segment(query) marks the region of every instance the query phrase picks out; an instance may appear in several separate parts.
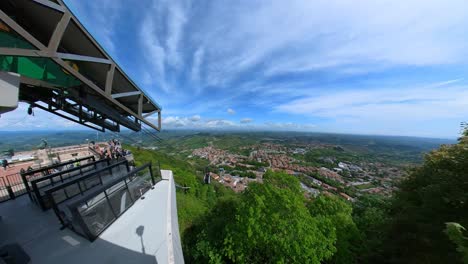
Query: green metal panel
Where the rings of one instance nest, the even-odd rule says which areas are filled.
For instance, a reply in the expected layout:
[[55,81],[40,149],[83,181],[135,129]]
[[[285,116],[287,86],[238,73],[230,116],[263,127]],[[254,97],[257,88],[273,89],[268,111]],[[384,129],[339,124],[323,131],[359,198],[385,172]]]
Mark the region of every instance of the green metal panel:
[[14,32],[9,32],[1,31],[0,29],[0,47],[16,48],[29,49],[35,49],[34,46],[25,40],[20,36]]
[[14,72],[27,77],[44,81],[55,85],[59,87],[67,87],[76,86],[81,84],[81,82],[64,70],[52,60],[47,58],[30,57],[10,56],[5,56],[0,55],[0,71]]

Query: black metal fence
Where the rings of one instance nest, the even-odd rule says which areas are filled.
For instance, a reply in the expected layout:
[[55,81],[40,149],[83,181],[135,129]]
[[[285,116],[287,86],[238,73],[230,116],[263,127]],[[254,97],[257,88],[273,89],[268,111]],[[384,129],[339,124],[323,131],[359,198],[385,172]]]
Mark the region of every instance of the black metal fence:
[[[94,156],[88,156],[78,159],[72,160],[65,162],[48,166],[42,167],[37,169],[26,171],[24,174],[18,173],[11,174],[0,178],[0,202],[3,202],[14,199],[17,197],[30,192],[31,189],[29,183],[32,180],[42,177],[49,174],[55,170],[62,170],[77,162],[82,163],[87,163],[91,161],[95,161]],[[31,194],[30,197],[32,199]]]
[[77,233],[87,238],[91,241],[95,240],[98,236],[129,208],[145,193],[157,183],[152,172],[152,168],[151,163],[147,163],[112,181],[91,191],[75,200],[71,200],[66,203],[66,209],[58,212],[62,222]]
[[42,202],[47,208],[53,207],[52,208],[62,224],[65,225],[65,219],[63,215],[64,208],[62,208],[62,204],[66,202],[77,198],[77,196],[84,196],[95,187],[99,185],[104,185],[113,180],[127,174],[130,170],[128,161],[124,160],[111,165],[85,174],[80,177],[72,179],[71,180],[45,190],[45,195],[41,196]]
[[31,193],[31,187],[30,182],[33,180],[49,175],[54,172],[63,170],[71,167],[75,167],[76,162],[81,165],[81,163],[87,163],[96,161],[94,156],[88,156],[79,159],[71,160],[66,162],[55,164],[28,171],[21,173],[22,180],[28,194],[31,200],[33,200]]
[[33,201],[37,204],[44,210],[48,209],[51,207],[47,202],[45,195],[46,190],[47,190],[54,186],[63,184],[71,179],[83,176],[84,174],[110,165],[110,159],[105,159],[90,163],[56,172],[49,175],[34,179],[35,180],[30,181],[31,196]]
[[23,184],[22,179],[19,173],[15,173],[15,174],[8,175],[0,178],[0,202],[6,201],[27,193],[27,191]]

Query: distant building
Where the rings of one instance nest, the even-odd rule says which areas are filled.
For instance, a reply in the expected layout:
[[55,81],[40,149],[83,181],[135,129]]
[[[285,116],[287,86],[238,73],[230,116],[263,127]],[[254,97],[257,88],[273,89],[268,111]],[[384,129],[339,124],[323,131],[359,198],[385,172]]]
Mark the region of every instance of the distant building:
[[339,195],[348,201],[350,201],[354,202],[354,198],[353,198],[348,195],[344,193],[340,192]]
[[225,176],[222,178],[224,182],[228,182],[227,183],[231,182],[231,177],[226,175],[227,176]]
[[322,183],[322,187],[328,190],[337,191],[337,188],[329,185],[325,183]]
[[317,189],[313,188],[307,186],[301,182],[300,181],[300,185],[302,189],[311,195],[315,197],[317,197],[320,193],[321,192]]
[[343,172],[343,169],[341,168],[333,168],[334,171],[339,172]]
[[305,154],[306,152],[306,150],[302,148],[295,148],[297,149],[293,150],[293,154]]
[[211,176],[214,180],[219,181],[220,177],[219,175],[215,173],[211,173]]
[[338,167],[342,169],[347,170],[349,169],[347,164],[343,162],[339,162],[338,165]]

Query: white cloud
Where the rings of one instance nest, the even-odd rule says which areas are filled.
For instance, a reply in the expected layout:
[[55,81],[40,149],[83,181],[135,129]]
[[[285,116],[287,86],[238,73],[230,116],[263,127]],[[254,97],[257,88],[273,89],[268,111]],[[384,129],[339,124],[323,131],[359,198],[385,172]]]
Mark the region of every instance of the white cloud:
[[184,2],[180,1],[169,1],[160,3],[158,3],[163,5],[167,4],[167,26],[168,34],[166,39],[167,53],[167,60],[168,64],[176,68],[180,68],[182,66],[183,62],[181,55],[180,46],[180,41],[182,37],[184,27],[187,22],[187,6],[184,6]]
[[162,119],[163,129],[183,128],[198,129],[206,129],[221,128],[226,129],[224,128],[232,127],[236,125],[234,122],[228,120],[220,119],[209,119],[203,120],[200,116],[184,117],[174,116],[170,116]]
[[232,108],[228,108],[227,110],[228,114],[233,115],[236,113]]
[[184,127],[188,126],[193,125],[193,121],[191,121],[191,119],[186,117],[170,116],[162,119],[162,124],[164,127],[173,128]]
[[163,129],[206,129],[235,130],[245,130],[266,131],[264,130],[273,131],[313,131],[317,127],[312,124],[299,124],[291,122],[268,122],[257,124],[252,124],[253,120],[249,118],[244,118],[238,123],[224,119],[200,119],[195,121],[190,117],[169,116],[169,117],[163,119]]
[[424,86],[393,89],[388,88],[380,89],[368,89],[336,91],[328,91],[319,95],[313,94],[304,98],[286,102],[276,107],[276,111],[316,118],[325,118],[347,127],[358,127],[380,131],[391,128],[398,128],[395,134],[403,134],[410,129],[414,135],[414,127],[420,126],[425,127],[427,123],[437,124],[447,120],[454,120],[463,121],[468,115],[468,85],[455,85],[458,79]]
[[207,128],[227,128],[236,126],[234,122],[227,120],[219,119],[215,120],[217,119],[213,120],[210,120],[206,121],[205,126]]
[[160,42],[153,17],[148,15],[144,20],[141,28],[140,35],[140,39],[142,43],[142,48],[146,50],[148,57],[145,58],[146,62],[149,66],[149,70],[145,72],[144,82],[148,84],[157,83],[163,91],[168,92],[170,91],[170,88],[166,81],[166,68],[164,62],[166,58],[166,53]]
[[168,69],[180,70],[184,65],[184,59],[182,55],[182,51],[185,47],[181,47],[181,39],[183,38],[184,28],[188,21],[187,14],[189,7],[188,1],[153,1],[144,14],[144,18],[140,29],[139,40],[146,55],[146,63],[150,66],[144,75],[145,77],[145,83],[150,84],[156,83],[164,92],[168,93],[173,91],[174,85],[167,73]]
[[211,10],[205,12],[199,27],[192,34],[198,36],[192,44],[198,47],[203,46],[206,59],[204,63],[207,84],[229,87],[228,83],[254,66],[258,66],[260,71],[270,76],[285,73],[337,69],[336,73],[349,74],[360,74],[400,65],[435,65],[457,63],[466,59],[468,44],[464,38],[468,31],[464,25],[468,24],[468,17],[465,11],[468,7],[468,2],[462,0],[440,1],[435,0],[391,1],[378,1],[368,0],[346,1],[335,0],[325,1],[313,1],[293,0],[288,2],[286,9],[284,1],[245,2],[241,5],[231,6],[222,2],[210,4]]
[[369,117],[374,117],[383,120],[393,119],[410,118],[417,120],[429,120],[434,118],[455,117],[461,117],[468,114],[468,87],[462,86],[443,87],[439,86],[432,87],[424,87],[400,89],[372,89],[335,92],[332,94],[324,94],[295,100],[279,105],[276,109],[283,112],[298,114],[303,114],[314,116],[335,118],[346,117],[354,117],[358,118]]
[[267,122],[260,128],[268,130],[275,130],[296,131],[311,131],[316,130],[317,126],[313,124],[299,124],[291,122]]
[[200,121],[201,118],[200,115],[195,115],[191,117],[190,120],[194,122]]
[[191,72],[191,79],[194,84],[198,89],[197,88],[197,92],[200,92],[200,80],[201,68],[203,60],[204,54],[204,49],[202,48],[198,48],[196,52],[195,52],[193,56],[193,60]]

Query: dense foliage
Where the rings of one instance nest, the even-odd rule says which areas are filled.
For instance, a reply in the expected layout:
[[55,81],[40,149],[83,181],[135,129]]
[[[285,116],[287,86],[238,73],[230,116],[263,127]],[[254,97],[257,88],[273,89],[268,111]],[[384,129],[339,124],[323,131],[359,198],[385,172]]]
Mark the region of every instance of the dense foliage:
[[184,253],[187,263],[461,263],[467,259],[467,239],[463,226],[468,226],[468,138],[465,134],[455,145],[445,145],[426,155],[423,165],[412,169],[391,198],[386,198],[376,195],[361,195],[353,205],[340,198],[323,195],[311,199],[304,196],[299,184],[299,179],[281,172],[269,172],[265,175],[263,184],[251,183],[244,193],[236,194],[217,184],[203,185],[201,178],[204,167],[199,168],[181,160],[151,151],[134,150],[140,161],[160,160],[163,168],[173,170],[178,184],[192,187],[186,192],[178,192],[179,221],[181,228]]
[[455,249],[454,245],[444,233],[445,222],[456,222],[468,227],[468,137],[464,136],[460,140],[458,144],[443,146],[427,155],[423,165],[413,170],[407,179],[402,182],[399,190],[395,195],[391,208],[387,248],[388,246],[387,259],[393,263],[459,263],[461,259],[460,255]]
[[146,150],[127,146],[134,154],[136,165],[140,165],[148,162],[152,162],[154,173],[158,174],[157,170],[159,165],[164,169],[172,170],[174,175],[175,182],[180,186],[185,186],[190,188],[184,191],[178,189],[177,197],[178,216],[180,231],[182,233],[191,226],[194,220],[204,215],[216,204],[217,200],[223,197],[228,197],[234,195],[232,191],[221,185],[217,184],[207,185],[202,183],[203,176],[202,172],[204,168],[197,168],[186,162],[156,151]]
[[337,198],[331,198],[323,196],[313,201],[309,201],[304,197],[297,178],[280,172],[269,172],[265,175],[263,184],[251,184],[248,189],[236,199],[221,200],[209,214],[199,220],[184,237],[184,252],[187,258],[187,262],[201,263],[320,263],[325,260],[336,263],[346,263],[353,251],[353,240],[356,236],[357,229],[351,217],[352,210],[350,205]]
[[463,257],[463,262],[466,264],[468,263],[468,237],[464,234],[466,230],[464,227],[457,223],[447,223],[447,226],[445,232],[451,241],[456,244],[457,248],[457,251],[461,253]]

